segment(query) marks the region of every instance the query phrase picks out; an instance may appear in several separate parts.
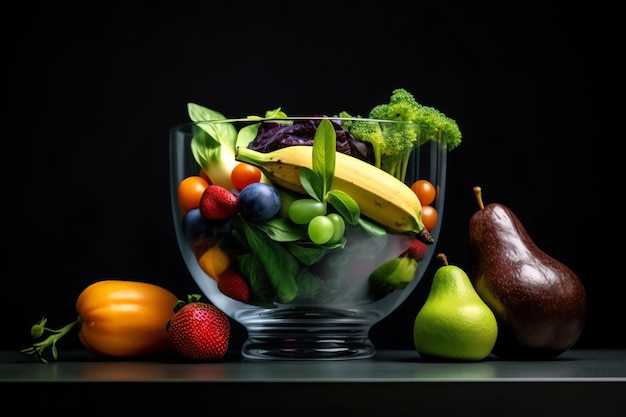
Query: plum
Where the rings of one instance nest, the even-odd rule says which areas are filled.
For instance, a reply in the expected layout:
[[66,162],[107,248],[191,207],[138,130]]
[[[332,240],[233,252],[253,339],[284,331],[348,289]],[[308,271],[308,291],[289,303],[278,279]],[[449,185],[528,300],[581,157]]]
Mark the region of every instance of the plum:
[[281,206],[281,201],[280,196],[275,187],[269,184],[260,182],[250,184],[243,188],[239,195],[239,210],[241,215],[250,221],[262,223],[268,221],[278,214]]

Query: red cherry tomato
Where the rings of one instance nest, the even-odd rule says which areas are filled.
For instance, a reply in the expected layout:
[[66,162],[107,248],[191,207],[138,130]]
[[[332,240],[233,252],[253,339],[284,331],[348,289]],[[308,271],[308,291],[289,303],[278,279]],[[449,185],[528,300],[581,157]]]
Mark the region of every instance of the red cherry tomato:
[[429,232],[433,230],[437,223],[438,217],[438,213],[434,207],[427,205],[422,207],[422,221],[425,227]]
[[423,206],[429,205],[435,200],[436,194],[436,190],[433,184],[426,180],[422,179],[414,182],[411,186],[411,188],[418,198]]
[[248,185],[254,183],[260,182],[261,178],[261,170],[257,167],[248,163],[240,162],[234,168],[231,173],[231,180],[233,185],[236,189],[240,191]]
[[189,176],[181,181],[178,187],[178,197],[181,208],[186,211],[190,210],[199,206],[200,200],[204,191],[209,185],[208,181],[200,176]]

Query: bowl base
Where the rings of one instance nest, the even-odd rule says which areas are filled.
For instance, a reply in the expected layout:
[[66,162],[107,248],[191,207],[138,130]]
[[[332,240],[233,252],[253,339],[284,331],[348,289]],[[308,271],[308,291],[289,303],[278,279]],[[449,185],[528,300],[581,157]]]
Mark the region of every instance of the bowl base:
[[320,335],[313,338],[309,336],[300,338],[297,334],[282,338],[248,338],[242,347],[241,353],[244,358],[251,359],[274,360],[342,360],[371,358],[375,353],[375,349],[369,338],[338,337]]
[[325,308],[296,307],[294,308],[282,308],[275,310],[268,310],[258,315],[247,316],[243,321],[249,335],[241,349],[242,356],[249,359],[288,360],[338,360],[371,358],[375,353],[375,347],[368,337],[371,325],[379,319],[375,314],[345,310],[336,310]]

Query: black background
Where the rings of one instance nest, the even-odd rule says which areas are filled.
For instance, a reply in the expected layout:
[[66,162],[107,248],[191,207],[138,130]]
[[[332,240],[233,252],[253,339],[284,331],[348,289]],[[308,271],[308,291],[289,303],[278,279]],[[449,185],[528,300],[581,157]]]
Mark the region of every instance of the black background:
[[[20,349],[30,345],[29,327],[45,315],[51,327],[59,327],[75,319],[74,301],[82,289],[94,281],[112,278],[146,281],[164,286],[181,297],[198,291],[178,252],[171,215],[168,176],[168,128],[188,120],[186,104],[193,101],[234,118],[280,107],[290,115],[351,113],[366,114],[373,105],[387,101],[393,88],[404,87],[422,103],[435,107],[457,121],[463,134],[463,144],[450,153],[445,212],[438,250],[446,252],[450,262],[468,270],[468,220],[477,209],[472,186],[481,185],[486,203],[499,202],[513,209],[539,247],[571,268],[582,280],[588,292],[589,322],[576,346],[598,348],[623,347],[624,289],[622,228],[618,199],[623,196],[616,145],[623,140],[621,109],[623,96],[617,87],[619,50],[614,13],[596,2],[590,7],[544,0],[535,6],[528,2],[415,1],[410,8],[394,2],[373,4],[321,0],[313,2],[259,2],[254,6],[225,1],[98,1],[71,7],[55,2],[25,2],[4,17],[3,206],[2,349]],[[435,269],[433,265],[416,291],[396,311],[372,328],[371,337],[378,348],[412,349],[412,325]],[[238,348],[246,333],[235,322],[231,347]],[[59,342],[59,350],[79,345],[76,337]]]

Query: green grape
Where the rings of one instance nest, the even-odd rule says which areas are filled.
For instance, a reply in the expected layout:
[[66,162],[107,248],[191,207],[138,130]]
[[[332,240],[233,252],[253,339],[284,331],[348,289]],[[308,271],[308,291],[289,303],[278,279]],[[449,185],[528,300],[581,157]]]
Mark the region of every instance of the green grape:
[[295,223],[300,225],[308,224],[314,217],[326,215],[326,205],[323,203],[314,199],[307,198],[303,198],[293,201],[290,205],[288,211],[289,218]]
[[297,200],[296,194],[292,192],[281,187],[275,187],[279,193],[281,201],[281,206],[279,212],[279,216],[286,218],[290,217],[288,213],[289,208],[293,201]]
[[311,220],[308,225],[308,235],[313,243],[321,245],[326,243],[330,240],[333,235],[334,231],[334,226],[333,221],[324,215],[318,215]]
[[335,213],[331,213],[327,215],[333,224],[334,229],[333,234],[327,243],[334,244],[340,242],[345,233],[345,222],[343,218],[339,214]]

